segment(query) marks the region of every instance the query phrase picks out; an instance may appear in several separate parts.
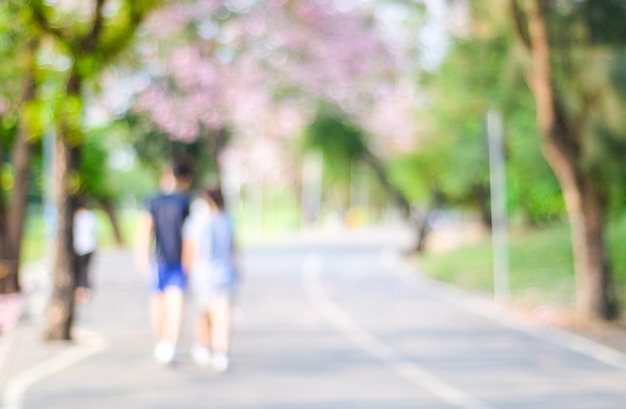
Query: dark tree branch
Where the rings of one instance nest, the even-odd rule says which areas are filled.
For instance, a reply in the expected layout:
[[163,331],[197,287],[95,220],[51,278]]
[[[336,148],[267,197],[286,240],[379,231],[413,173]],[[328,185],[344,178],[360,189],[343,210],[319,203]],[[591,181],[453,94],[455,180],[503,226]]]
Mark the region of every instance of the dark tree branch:
[[410,202],[398,188],[392,184],[380,160],[370,151],[366,150],[361,156],[361,160],[371,168],[384,188],[392,197],[396,204],[400,206],[402,212],[406,216],[410,215],[411,206]]
[[104,25],[104,18],[102,13],[104,4],[106,3],[106,0],[97,0],[93,19],[93,23],[91,31],[80,41],[80,52],[87,54],[92,53],[96,49],[101,37],[102,30]]
[[524,47],[528,50],[530,50],[532,46],[531,40],[527,30],[527,17],[524,11],[518,2],[518,0],[511,0],[511,7],[514,25],[515,33],[522,43]]
[[579,141],[579,135],[583,132],[583,128],[576,126],[569,126],[574,121],[570,121],[564,104],[559,97],[554,96],[553,102],[554,120],[554,131],[551,133],[550,137],[554,144],[574,162],[581,156],[581,147]]
[[[5,224],[6,222],[6,208],[5,195],[1,193],[4,192],[3,178],[0,176],[0,233],[6,230]],[[0,165],[4,165],[4,157],[5,159],[4,150],[4,146],[3,139],[5,138],[0,137]],[[4,117],[0,114],[0,123],[1,125]]]
[[71,41],[62,31],[50,24],[50,23],[44,15],[43,10],[43,6],[40,1],[32,1],[32,8],[34,20],[43,31],[50,34],[67,47],[71,50]]
[[132,1],[128,4],[129,10],[129,21],[125,26],[116,33],[115,37],[110,39],[106,44],[100,44],[99,53],[99,57],[103,59],[108,60],[116,56],[126,47],[133,37],[139,24],[143,21],[148,10],[139,6],[136,2]]

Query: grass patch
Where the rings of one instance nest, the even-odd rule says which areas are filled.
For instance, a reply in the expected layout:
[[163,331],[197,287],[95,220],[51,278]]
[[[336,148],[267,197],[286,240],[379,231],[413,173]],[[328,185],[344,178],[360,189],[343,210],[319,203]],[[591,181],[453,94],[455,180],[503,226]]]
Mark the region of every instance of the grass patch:
[[[238,241],[242,243],[255,242],[298,230],[300,223],[299,209],[287,191],[268,192],[261,207],[252,202],[234,211],[233,216],[237,231]],[[24,237],[22,245],[22,264],[37,261],[43,259],[53,246],[52,239],[40,208],[33,208],[29,213],[25,226]],[[132,247],[136,239],[136,231],[139,218],[140,210],[131,208],[118,210],[118,218],[124,245]],[[118,245],[115,239],[113,229],[107,215],[102,210],[94,209],[98,222],[98,250],[112,249]],[[261,217],[259,209],[264,213]]]
[[300,228],[300,209],[293,192],[287,189],[266,189],[262,198],[251,198],[240,203],[231,210],[237,232],[238,241],[243,244],[254,243],[296,231]]
[[46,225],[42,216],[38,214],[30,213],[27,218],[24,228],[24,237],[22,243],[22,250],[21,257],[22,263],[27,263],[42,259],[46,252],[48,244]]
[[[50,251],[53,244],[51,235],[41,212],[33,211],[28,216],[25,227],[21,258],[23,263],[28,263],[43,259],[48,251]],[[98,250],[107,249],[117,246],[112,226],[106,214],[100,210],[94,210],[98,223]],[[135,239],[138,216],[138,211],[131,209],[119,211],[118,216],[123,240],[125,245],[131,246]]]
[[[571,244],[570,229],[566,224],[557,224],[539,228],[518,228],[509,232],[510,286],[512,301],[530,306],[547,305],[569,308],[573,306],[575,295],[575,279]],[[418,265],[422,271],[436,279],[475,292],[491,294],[493,290],[492,246],[490,237],[486,237],[477,243],[440,253],[420,256],[417,260]],[[626,216],[611,221],[607,227],[607,251],[611,264],[616,293],[622,302],[626,299],[626,254],[624,250],[626,239]]]

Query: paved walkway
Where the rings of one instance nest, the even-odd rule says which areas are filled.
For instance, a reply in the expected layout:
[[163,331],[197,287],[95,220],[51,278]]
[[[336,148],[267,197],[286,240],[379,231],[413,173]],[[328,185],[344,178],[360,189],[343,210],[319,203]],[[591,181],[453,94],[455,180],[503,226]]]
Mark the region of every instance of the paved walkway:
[[357,232],[349,235],[310,235],[269,246],[257,246],[245,250],[245,280],[236,311],[232,370],[222,376],[192,365],[188,353],[190,328],[185,328],[180,364],[173,369],[160,367],[151,359],[152,338],[148,322],[146,285],[143,278],[133,270],[130,252],[119,251],[101,255],[96,259],[94,296],[92,302],[77,309],[78,342],[45,344],[40,341],[41,319],[36,306],[12,333],[0,380],[6,409],[37,408],[222,408],[226,409],[279,408],[362,408],[603,409],[622,409],[626,400],[626,360],[623,355],[569,335],[519,322],[515,317],[460,292],[442,288],[401,267],[393,249],[407,241],[400,230]]
[[[73,351],[85,344],[90,346],[89,351],[96,353],[113,342],[125,348],[132,343],[127,338],[141,341],[134,346],[141,350],[142,359],[150,356],[152,337],[148,323],[147,305],[149,297],[143,277],[135,270],[131,252],[127,250],[114,250],[100,253],[95,257],[93,271],[95,286],[93,298],[89,304],[76,306],[75,342],[42,342],[42,336],[50,285],[49,267],[43,262],[28,264],[22,268],[22,279],[23,295],[0,297],[0,327],[5,331],[0,337],[0,409],[2,408],[2,398],[11,382],[21,375],[26,374],[26,385],[30,386],[48,375],[49,368],[56,370],[64,366],[69,366],[84,354],[73,355]],[[372,238],[380,235],[380,229],[364,229],[358,232],[309,230],[293,236],[293,240],[278,239],[281,246],[288,248],[294,246],[311,246],[318,242],[339,243],[349,240],[354,243],[371,242]],[[102,346],[95,330],[105,331],[107,337]],[[395,240],[403,243],[410,239],[410,235],[405,231]],[[382,234],[396,236],[397,229],[393,228]],[[108,332],[111,328],[115,329],[115,338]],[[70,358],[66,360],[63,354],[69,354]],[[131,317],[132,323],[126,322]],[[118,306],[129,304],[123,308]]]

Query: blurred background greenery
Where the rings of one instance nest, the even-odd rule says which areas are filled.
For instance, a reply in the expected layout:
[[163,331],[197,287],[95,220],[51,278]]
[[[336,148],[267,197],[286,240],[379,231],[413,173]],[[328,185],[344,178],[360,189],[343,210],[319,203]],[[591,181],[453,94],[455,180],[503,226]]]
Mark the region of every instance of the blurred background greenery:
[[[626,115],[626,7],[622,1],[540,0],[417,0],[403,3],[394,0],[282,2],[250,1],[5,1],[0,7],[0,123],[2,260],[19,253],[24,262],[36,261],[52,251],[51,214],[65,215],[52,201],[53,195],[86,195],[99,215],[102,248],[132,244],[137,214],[147,196],[156,191],[159,171],[166,162],[182,158],[193,163],[198,173],[194,187],[217,181],[223,186],[243,243],[251,243],[306,229],[346,229],[382,223],[405,223],[415,232],[414,260],[420,269],[438,279],[488,294],[493,288],[491,191],[486,116],[492,110],[503,117],[512,300],[533,306],[545,303],[586,309],[590,316],[613,317],[626,293],[626,253],[621,248],[626,239]],[[68,183],[54,187],[54,141],[80,160],[68,163]],[[11,242],[12,202],[24,197],[26,212],[22,249]],[[599,277],[600,285],[587,280],[581,289],[580,277]]]

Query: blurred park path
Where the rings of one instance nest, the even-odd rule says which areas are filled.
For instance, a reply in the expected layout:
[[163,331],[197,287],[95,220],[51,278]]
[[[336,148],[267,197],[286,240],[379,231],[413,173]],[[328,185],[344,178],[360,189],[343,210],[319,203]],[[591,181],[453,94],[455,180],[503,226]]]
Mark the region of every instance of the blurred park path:
[[152,338],[148,321],[148,295],[144,278],[134,270],[130,251],[100,253],[95,261],[95,285],[92,302],[77,309],[77,343],[42,344],[39,340],[40,323],[34,314],[14,330],[0,381],[3,386],[4,408],[223,408],[227,409],[356,408],[417,408],[622,409],[626,400],[626,366],[618,355],[594,353],[593,348],[584,353],[571,350],[576,347],[540,331],[533,333],[505,314],[482,311],[460,294],[448,292],[405,269],[395,250],[408,245],[409,235],[402,227],[302,234],[270,244],[250,246],[244,249],[244,282],[236,306],[232,369],[222,375],[194,365],[189,357],[190,329],[185,331],[179,364],[173,368],[161,367],[152,360]]

